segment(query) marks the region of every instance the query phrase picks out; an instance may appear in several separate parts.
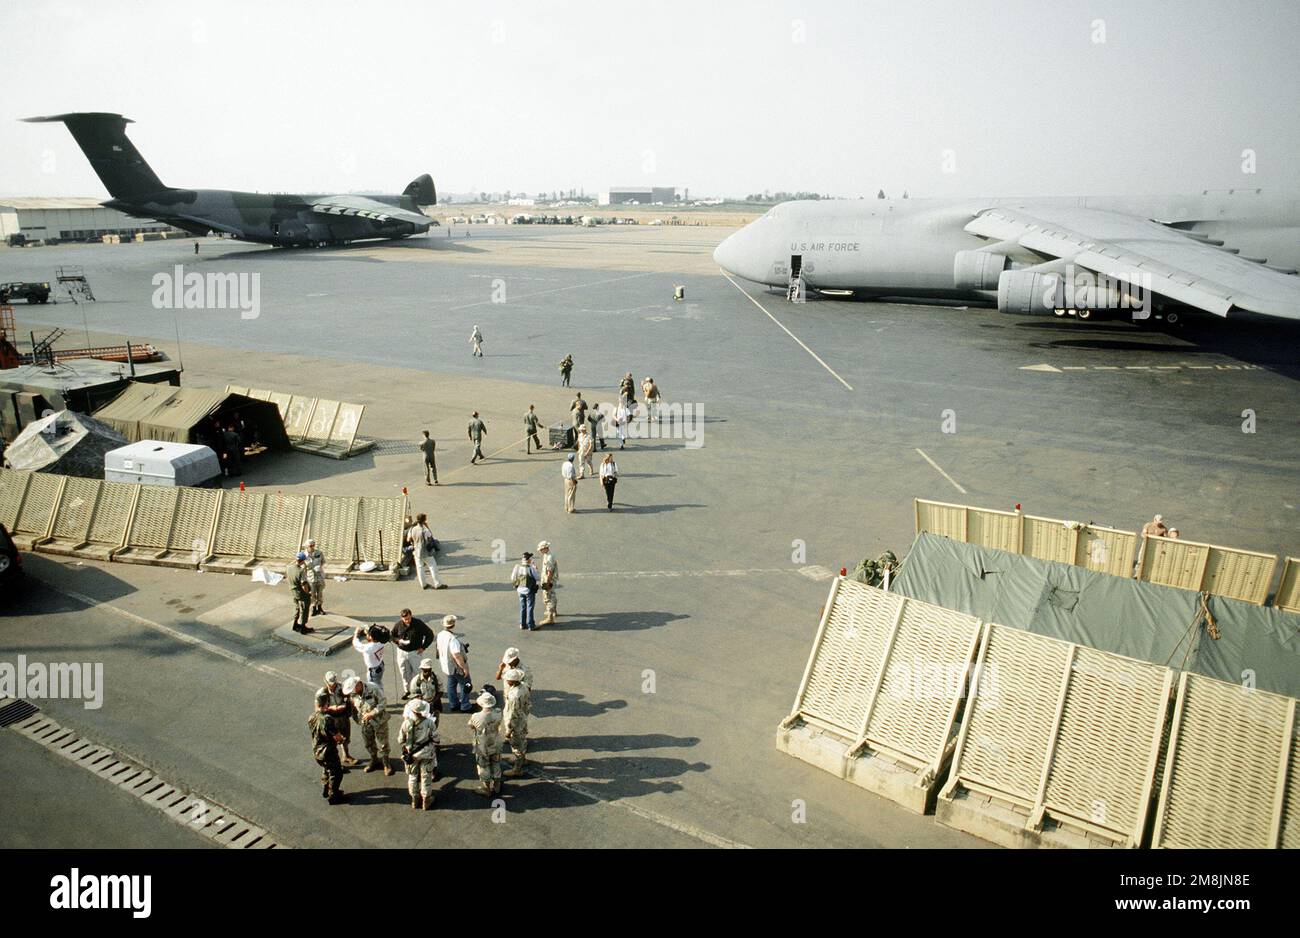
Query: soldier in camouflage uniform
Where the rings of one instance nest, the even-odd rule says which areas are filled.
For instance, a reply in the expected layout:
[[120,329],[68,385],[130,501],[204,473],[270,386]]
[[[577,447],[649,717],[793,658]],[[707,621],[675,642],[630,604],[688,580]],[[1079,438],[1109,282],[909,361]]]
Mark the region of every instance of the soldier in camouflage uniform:
[[412,677],[407,689],[408,695],[412,698],[423,700],[429,707],[432,713],[441,713],[442,709],[441,700],[441,686],[436,674],[434,659],[424,658],[420,663],[419,671]]
[[315,630],[308,627],[310,613],[311,589],[310,574],[306,566],[307,555],[300,551],[296,556],[294,563],[290,564],[286,570],[286,577],[293,596],[295,607],[295,615],[292,630],[304,634],[312,634]]
[[439,741],[436,723],[430,717],[429,706],[424,700],[410,700],[404,709],[403,720],[399,732],[399,743],[408,778],[408,787],[413,809],[431,810],[434,802],[433,784],[437,777],[436,747]]
[[362,681],[355,676],[344,683],[344,691],[351,699],[353,718],[361,727],[362,738],[372,759],[364,771],[368,773],[382,768],[385,775],[391,776],[395,773],[389,761],[389,715],[385,707],[385,698],[382,690],[378,685]]
[[501,717],[495,709],[496,700],[491,694],[484,692],[475,700],[481,709],[470,717],[468,724],[473,734],[473,753],[481,786],[480,793],[486,797],[499,793],[501,781],[501,742],[499,736]]
[[505,775],[512,778],[523,776],[528,737],[528,723],[530,711],[530,689],[525,682],[526,673],[517,667],[505,671],[503,675],[506,685],[503,721],[505,736],[510,742],[514,758],[514,765]]
[[343,691],[342,684],[333,670],[324,675],[324,684],[315,694],[315,710],[335,718],[335,725],[343,739],[340,744],[343,765],[356,766],[359,762],[349,754],[348,748],[350,741],[350,735],[352,711],[350,698]]
[[342,740],[342,735],[338,732],[337,718],[316,710],[308,720],[308,726],[313,743],[313,753],[317,764],[321,766],[322,796],[327,798],[330,804],[340,804],[344,799],[341,786],[343,769],[339,759],[338,745]]
[[314,539],[309,539],[305,542],[303,552],[307,555],[306,566],[310,576],[311,615],[323,615],[323,592],[326,584],[325,559],[323,552],[318,549]]
[[520,670],[524,675],[522,681],[531,692],[533,685],[533,677],[530,669],[520,662],[520,650],[512,646],[505,650],[496,676],[498,680],[503,680],[506,672],[512,668]]

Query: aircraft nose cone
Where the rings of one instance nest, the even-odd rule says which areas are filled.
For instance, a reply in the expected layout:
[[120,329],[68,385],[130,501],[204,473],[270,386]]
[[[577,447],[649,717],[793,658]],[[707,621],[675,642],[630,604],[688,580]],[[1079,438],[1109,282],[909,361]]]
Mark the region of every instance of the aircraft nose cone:
[[744,266],[744,251],[741,242],[743,230],[728,237],[716,247],[713,253],[713,259],[718,266],[729,273],[744,276],[739,269]]

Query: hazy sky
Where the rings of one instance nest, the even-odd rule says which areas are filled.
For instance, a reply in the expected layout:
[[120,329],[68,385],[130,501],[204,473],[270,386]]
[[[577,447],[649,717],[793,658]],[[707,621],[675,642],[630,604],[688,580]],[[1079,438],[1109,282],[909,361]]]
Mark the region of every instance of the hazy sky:
[[[630,184],[690,186],[692,197],[788,188],[839,194],[988,195],[1174,192],[1245,186],[1300,191],[1300,5],[1293,2],[1165,2],[1090,0],[907,2],[473,2],[168,2],[0,0],[5,69],[0,100],[0,195],[107,195],[63,126],[16,124],[19,117],[77,110],[117,111],[135,120],[130,136],[165,183],[177,186],[283,191],[397,190],[427,170],[443,191],[588,189]],[[1241,171],[1246,149],[1254,150],[1256,173]]]

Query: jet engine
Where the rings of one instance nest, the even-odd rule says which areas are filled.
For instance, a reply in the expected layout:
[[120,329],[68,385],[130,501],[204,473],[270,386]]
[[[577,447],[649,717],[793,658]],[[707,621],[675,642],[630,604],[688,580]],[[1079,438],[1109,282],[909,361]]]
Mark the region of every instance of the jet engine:
[[[1150,294],[1117,280],[1086,270],[1076,270],[1073,277],[1059,272],[1042,272],[1030,270],[1003,270],[998,279],[998,308],[1000,312],[1037,315],[1054,314],[1060,316],[1072,311],[1081,319],[1090,318],[1095,310],[1149,310]],[[1147,318],[1135,312],[1134,318]]]
[[986,251],[969,250],[957,252],[954,257],[954,285],[957,290],[993,290],[999,287],[999,279],[1009,260],[1007,256]]

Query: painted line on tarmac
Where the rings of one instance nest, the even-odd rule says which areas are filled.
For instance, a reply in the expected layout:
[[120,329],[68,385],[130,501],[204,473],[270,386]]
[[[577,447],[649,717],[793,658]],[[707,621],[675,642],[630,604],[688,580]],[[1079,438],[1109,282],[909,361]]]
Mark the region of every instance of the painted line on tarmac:
[[849,391],[853,391],[853,387],[847,382],[824,361],[742,287],[724,271],[720,269],[721,274],[752,303],[763,312],[822,366],[827,371]]
[[54,586],[43,580],[48,588],[67,597],[95,608],[109,611],[136,624],[148,628],[257,672],[277,677],[314,689],[318,687],[317,683],[307,681],[268,665],[257,663],[242,655],[174,628],[138,615],[129,611],[78,592]]
[[[528,438],[527,434],[526,436],[490,453],[486,454],[483,458],[484,460],[492,458],[517,447],[519,442],[525,442]],[[477,464],[465,463],[457,468],[443,473],[444,477],[461,472],[472,467],[477,469]],[[471,446],[471,455],[474,452]]]
[[914,450],[920,455],[936,470],[963,495],[968,494],[966,489],[958,483],[927,454],[918,447]]
[[[254,662],[244,656],[178,630],[78,592],[57,587],[45,582],[50,589],[76,601],[111,612],[134,623],[154,630],[255,671],[283,679],[314,690],[318,685],[272,667]],[[744,848],[748,846],[624,801],[608,799],[577,784],[559,779],[533,768],[533,774],[547,781],[597,802],[624,809],[637,816],[717,847],[732,848]]]
[[[563,286],[521,295],[516,295],[510,302],[561,292],[614,283],[647,276],[657,272],[648,271],[630,275],[592,282]],[[446,308],[449,312],[497,303],[492,299],[491,299]]]

